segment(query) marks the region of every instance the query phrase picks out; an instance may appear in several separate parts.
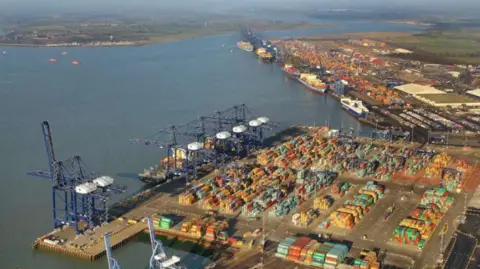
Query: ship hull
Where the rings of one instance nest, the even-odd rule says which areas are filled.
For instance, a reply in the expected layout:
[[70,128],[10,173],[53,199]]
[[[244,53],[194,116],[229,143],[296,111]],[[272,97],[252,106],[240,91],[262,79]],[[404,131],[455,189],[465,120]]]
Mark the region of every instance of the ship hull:
[[273,58],[266,58],[260,57],[261,60],[266,63],[272,63],[273,62]]
[[139,176],[139,180],[147,184],[156,185],[161,184],[167,181],[166,180],[165,178],[158,178],[150,176]]
[[247,52],[253,52],[253,47],[251,48],[245,48],[238,46],[237,46],[239,49]]
[[299,79],[300,77],[300,73],[291,73],[282,68],[282,70],[287,77],[294,79]]
[[321,88],[315,87],[307,83],[301,79],[298,79],[298,81],[302,84],[308,89],[316,93],[321,94],[325,94],[327,90],[325,89],[327,88]]
[[347,106],[342,104],[342,107],[352,115],[357,118],[366,118],[366,114],[367,113],[363,112],[360,113],[351,108]]

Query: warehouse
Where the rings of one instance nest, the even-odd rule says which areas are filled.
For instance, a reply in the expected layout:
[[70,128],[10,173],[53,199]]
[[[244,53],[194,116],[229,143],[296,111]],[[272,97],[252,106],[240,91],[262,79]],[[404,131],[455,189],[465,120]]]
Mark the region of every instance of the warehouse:
[[456,108],[464,106],[471,107],[480,107],[480,101],[476,100],[465,95],[460,95],[453,93],[445,93],[441,94],[420,94],[416,96],[417,99],[433,106],[438,107],[445,107],[449,106],[453,108]]
[[446,93],[442,91],[430,86],[428,86],[417,84],[412,84],[406,84],[398,86],[395,87],[395,89],[407,94],[409,94],[415,96],[421,94],[444,94]]
[[[465,106],[470,107],[480,107],[480,101],[474,99],[466,95],[461,95],[453,93],[442,91],[430,86],[428,86],[417,84],[405,84],[393,88],[405,94],[412,96],[417,99],[423,102],[436,107],[452,107],[452,108]],[[480,95],[480,89],[479,91],[479,97]]]
[[472,90],[465,92],[468,94],[476,98],[480,98],[480,88],[478,89]]

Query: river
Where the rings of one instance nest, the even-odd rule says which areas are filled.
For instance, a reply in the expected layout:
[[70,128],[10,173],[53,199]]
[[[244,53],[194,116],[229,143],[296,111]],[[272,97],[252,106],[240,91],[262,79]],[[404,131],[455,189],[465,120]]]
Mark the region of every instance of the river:
[[[47,180],[33,178],[26,175],[28,171],[48,168],[40,125],[43,120],[50,121],[58,159],[64,159],[77,154],[81,155],[91,170],[112,176],[129,187],[127,195],[140,189],[143,184],[134,177],[127,177],[159,161],[160,157],[156,149],[128,143],[129,138],[145,137],[170,124],[184,123],[203,115],[244,103],[259,116],[266,116],[286,126],[295,124],[316,125],[329,121],[334,127],[354,127],[359,134],[368,135],[372,129],[361,125],[343,110],[338,102],[327,96],[318,95],[305,90],[299,83],[285,78],[278,66],[261,63],[252,54],[234,49],[239,37],[234,33],[139,47],[87,48],[45,48],[1,47],[7,54],[0,54],[0,160],[1,181],[0,196],[0,268],[107,268],[106,260],[90,263],[51,253],[31,250],[31,244],[36,237],[51,231],[51,183]],[[328,33],[371,31],[412,31],[419,28],[404,25],[348,22],[333,28],[270,32],[264,35],[275,37]],[[125,269],[146,266],[150,251],[148,242],[135,241],[113,252]],[[52,57],[58,58],[54,65],[47,61]],[[81,65],[71,65],[72,60],[79,60]],[[189,264],[193,268],[200,263],[196,261]]]

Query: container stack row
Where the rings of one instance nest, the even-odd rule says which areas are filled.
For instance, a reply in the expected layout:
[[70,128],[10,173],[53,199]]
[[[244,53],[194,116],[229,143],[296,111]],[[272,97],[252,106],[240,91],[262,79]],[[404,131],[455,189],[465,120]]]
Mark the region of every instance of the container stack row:
[[342,207],[331,213],[329,217],[319,224],[319,228],[328,228],[332,225],[336,227],[347,229],[352,229],[355,225],[359,223],[364,216],[370,211],[371,207],[377,203],[378,199],[382,198],[384,194],[385,188],[384,186],[373,181],[369,181],[359,192],[357,196],[352,200],[347,200]]
[[351,186],[349,182],[336,181],[331,187],[331,191],[332,193],[341,197],[342,197],[349,191]]
[[326,195],[326,196],[314,198],[314,209],[321,210],[326,210],[330,208],[333,204],[334,203],[334,199],[330,196]]
[[443,152],[433,157],[432,161],[425,169],[425,176],[428,177],[439,177],[443,168],[447,167],[448,164],[451,160],[453,158],[444,152]]
[[342,244],[336,244],[328,242],[321,243],[306,237],[301,237],[297,238],[293,237],[289,237],[279,243],[275,256],[279,258],[290,260],[298,263],[310,265],[321,268],[335,268],[340,264],[344,262],[349,250],[347,246]]
[[269,216],[272,217],[282,217],[287,215],[295,209],[296,209],[300,202],[300,197],[296,195],[293,195],[279,203],[275,205],[274,209],[269,212]]
[[367,252],[363,251],[362,251],[360,257],[355,259],[353,264],[355,269],[379,269],[380,265],[377,259],[377,255],[376,252],[372,251]]
[[407,166],[405,167],[404,171],[406,175],[415,175],[420,172],[421,169],[426,168],[430,163],[433,155],[421,152],[417,152],[409,158],[407,162]]
[[461,187],[462,181],[462,172],[458,170],[454,169],[445,169],[445,167],[442,171],[441,182],[443,187],[445,187],[447,191],[456,191]]
[[152,217],[152,221],[154,226],[155,227],[168,230],[169,228],[170,230],[173,225],[173,221],[172,219],[158,214],[154,214]]
[[363,55],[359,53],[352,54],[351,49],[345,48],[347,50],[340,50],[333,52],[324,53],[324,51],[320,51],[308,43],[296,41],[286,41],[280,45],[285,50],[287,55],[293,55],[289,57],[299,58],[304,62],[306,62],[313,66],[317,66],[321,64],[327,70],[334,75],[329,82],[331,83],[336,80],[343,80],[354,87],[359,92],[383,104],[390,104],[399,102],[397,93],[381,85],[376,85],[358,76],[369,72],[367,66],[380,66],[384,64],[383,60],[367,55]]
[[395,228],[391,239],[396,242],[406,244],[418,246],[419,248],[423,248],[426,242],[431,236],[435,229],[441,221],[444,215],[453,204],[454,198],[445,188],[440,187],[427,190],[422,196],[420,204],[411,212],[409,216],[401,221],[399,225]]

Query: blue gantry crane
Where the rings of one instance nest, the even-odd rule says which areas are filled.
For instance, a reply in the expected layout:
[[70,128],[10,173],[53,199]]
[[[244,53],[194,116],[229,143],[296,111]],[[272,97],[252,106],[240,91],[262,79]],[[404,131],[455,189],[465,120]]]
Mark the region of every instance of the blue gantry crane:
[[88,171],[80,156],[75,156],[63,161],[57,161],[54,149],[50,124],[45,120],[42,124],[42,128],[46,149],[49,168],[50,172],[39,171],[29,172],[28,175],[44,178],[51,179],[52,183],[52,203],[53,223],[54,229],[60,228],[66,225],[72,226],[78,234],[84,230],[89,229],[108,221],[108,201],[112,194],[120,193],[125,191],[126,187],[114,184],[114,179],[107,176],[98,176],[94,173]]
[[216,167],[222,166],[236,157],[242,157],[248,155],[251,150],[261,145],[263,141],[263,137],[265,132],[278,126],[265,117],[254,117],[252,112],[248,109],[246,105],[241,105],[237,105],[222,111],[217,111],[210,115],[199,117],[195,120],[186,124],[180,125],[170,126],[157,132],[153,135],[154,139],[136,139],[130,140],[133,142],[165,149],[167,157],[163,159],[161,165],[155,173],[159,178],[159,182],[163,181],[162,178],[168,179],[177,176],[185,176],[188,185],[190,176],[197,177],[197,172],[199,167],[206,163],[212,163]]
[[152,253],[149,264],[149,269],[186,269],[182,266],[178,263],[182,260],[176,256],[168,257],[162,245],[161,241],[156,240],[154,228],[152,218],[148,216],[147,220],[149,229],[150,238],[152,249]]
[[105,247],[107,260],[108,264],[108,269],[121,269],[121,267],[117,261],[117,260],[113,258],[110,240],[110,235],[109,233],[105,233],[104,236]]

